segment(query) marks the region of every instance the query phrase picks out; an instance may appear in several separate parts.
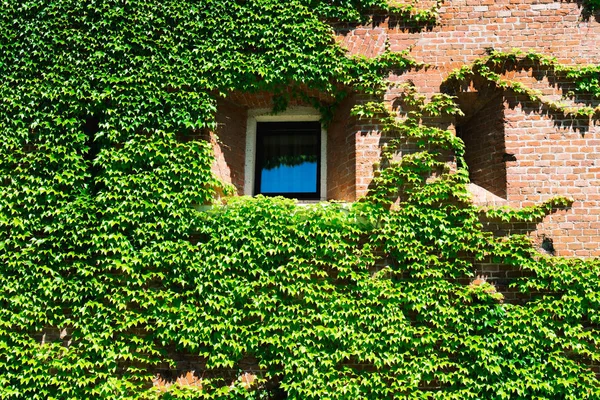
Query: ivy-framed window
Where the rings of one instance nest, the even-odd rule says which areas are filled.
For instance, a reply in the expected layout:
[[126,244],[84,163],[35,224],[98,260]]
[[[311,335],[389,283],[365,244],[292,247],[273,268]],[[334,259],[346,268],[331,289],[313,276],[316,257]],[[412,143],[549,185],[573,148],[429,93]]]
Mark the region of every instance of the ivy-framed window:
[[277,115],[271,115],[257,111],[249,113],[247,134],[245,194],[250,195],[282,196],[302,200],[324,200],[326,196],[326,133],[319,122],[320,116],[315,110],[298,107]]

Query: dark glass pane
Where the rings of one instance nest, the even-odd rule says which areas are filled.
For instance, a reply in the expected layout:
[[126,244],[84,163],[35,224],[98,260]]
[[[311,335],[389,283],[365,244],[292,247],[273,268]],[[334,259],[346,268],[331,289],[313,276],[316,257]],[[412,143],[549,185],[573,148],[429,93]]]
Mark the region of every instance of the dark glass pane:
[[305,196],[317,198],[319,190],[320,140],[320,124],[316,122],[295,122],[293,123],[259,123],[257,127],[257,193],[276,195]]

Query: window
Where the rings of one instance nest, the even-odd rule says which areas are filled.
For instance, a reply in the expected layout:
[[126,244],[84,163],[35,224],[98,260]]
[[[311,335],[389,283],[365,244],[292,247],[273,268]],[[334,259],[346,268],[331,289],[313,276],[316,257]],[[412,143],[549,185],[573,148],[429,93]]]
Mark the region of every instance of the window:
[[301,199],[320,199],[320,145],[321,127],[319,122],[257,122],[254,194],[291,197]]
[[324,200],[326,196],[325,133],[319,121],[320,115],[314,110],[303,107],[297,107],[279,115],[270,115],[266,112],[255,111],[250,113],[247,131],[246,170],[245,194],[250,195],[282,196],[304,200]]

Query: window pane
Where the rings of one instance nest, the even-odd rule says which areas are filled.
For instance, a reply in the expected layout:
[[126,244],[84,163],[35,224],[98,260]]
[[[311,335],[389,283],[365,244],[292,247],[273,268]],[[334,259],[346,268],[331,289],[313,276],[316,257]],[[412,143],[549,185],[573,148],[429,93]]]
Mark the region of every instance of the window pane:
[[296,123],[259,123],[257,127],[257,173],[258,193],[277,195],[312,194],[312,197],[317,197],[319,189],[320,125],[317,121]]
[[317,162],[305,162],[296,166],[280,166],[270,170],[264,168],[261,172],[261,186],[260,191],[265,194],[282,193],[309,193],[316,192],[317,188],[317,179],[316,175],[317,169]]

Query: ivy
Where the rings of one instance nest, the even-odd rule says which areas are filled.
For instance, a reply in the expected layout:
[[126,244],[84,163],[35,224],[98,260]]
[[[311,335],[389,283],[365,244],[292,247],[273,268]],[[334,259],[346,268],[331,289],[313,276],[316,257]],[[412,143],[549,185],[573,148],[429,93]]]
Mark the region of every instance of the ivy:
[[[358,118],[377,119],[388,141],[368,196],[353,204],[325,203],[305,207],[283,198],[218,197],[231,191],[211,173],[211,145],[199,138],[205,129],[215,128],[216,101],[234,91],[274,93],[284,109],[289,92],[326,111],[307,89],[320,91],[339,101],[351,90],[377,97],[386,90],[388,71],[424,68],[405,53],[384,52],[376,58],[350,57],[333,41],[331,23],[360,24],[373,12],[393,13],[410,26],[433,25],[440,2],[425,10],[412,3],[391,6],[382,0],[292,0],[118,1],[4,1],[0,18],[0,141],[0,393],[0,399],[176,399],[207,398],[266,399],[285,392],[289,398],[316,399],[381,398],[540,398],[591,399],[600,397],[600,384],[590,365],[598,362],[599,268],[597,260],[569,260],[537,254],[528,238],[515,235],[496,237],[482,228],[481,215],[506,221],[532,221],[570,202],[559,198],[524,210],[481,209],[471,204],[467,191],[468,172],[447,162],[463,155],[465,145],[450,132],[427,123],[432,117],[462,114],[451,95],[438,94],[427,99],[410,86],[403,87],[401,114],[374,100],[352,110]],[[492,282],[478,276],[477,263],[491,259],[524,273],[512,286],[529,300],[521,303],[506,300]],[[596,96],[595,67],[566,68],[538,55],[526,55],[574,79],[578,91]],[[451,76],[460,79],[479,73],[496,80],[494,64],[522,56],[497,54]],[[183,372],[193,375],[193,385],[167,376]],[[257,376],[248,382],[248,359]],[[164,380],[169,384],[154,388],[152,381]],[[398,157],[407,142],[412,150]]]
[[514,221],[515,222],[529,222],[540,219],[552,212],[554,209],[570,207],[574,201],[572,199],[564,197],[555,197],[540,204],[519,209],[515,209],[508,207],[491,208],[487,210],[483,210],[486,217],[488,218],[500,220],[504,222]]
[[505,90],[509,90],[516,94],[526,96],[529,100],[542,104],[554,112],[560,112],[567,117],[576,118],[581,117],[600,118],[600,106],[575,106],[545,98],[540,91],[531,88],[520,82],[507,79],[502,76],[502,72],[521,64],[538,65],[559,77],[563,77],[574,84],[573,90],[567,91],[563,97],[568,98],[573,98],[578,94],[584,94],[595,99],[600,97],[600,66],[589,65],[585,66],[579,66],[561,65],[553,58],[534,52],[523,52],[517,49],[507,52],[500,52],[492,49],[488,56],[478,59],[471,65],[466,65],[453,71],[446,79],[446,86],[455,88],[462,82],[471,80],[475,77],[480,77],[495,87]]
[[600,10],[600,1],[596,0],[585,0],[584,2],[583,0],[584,16],[588,17],[599,10]]

